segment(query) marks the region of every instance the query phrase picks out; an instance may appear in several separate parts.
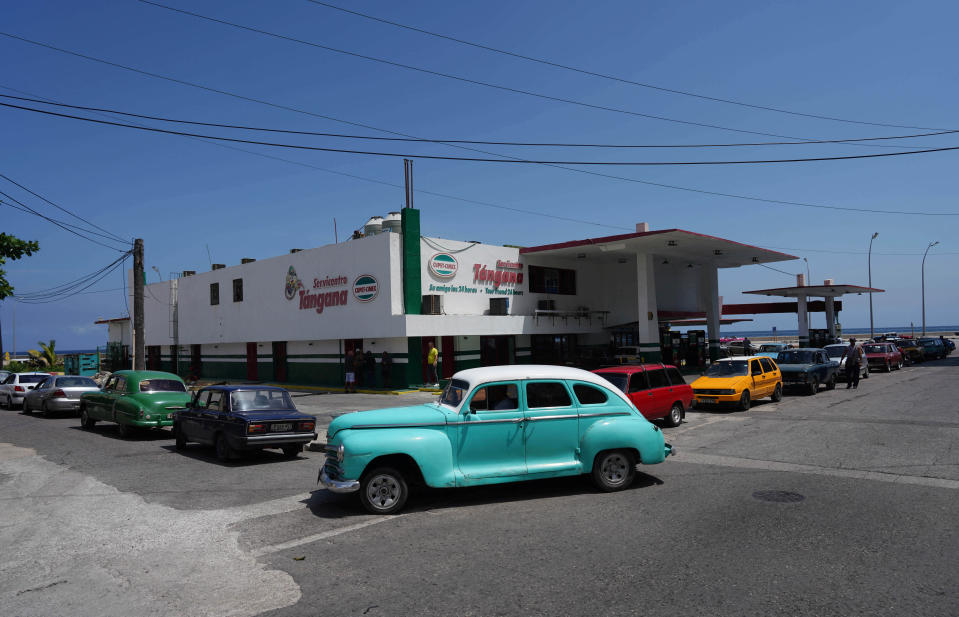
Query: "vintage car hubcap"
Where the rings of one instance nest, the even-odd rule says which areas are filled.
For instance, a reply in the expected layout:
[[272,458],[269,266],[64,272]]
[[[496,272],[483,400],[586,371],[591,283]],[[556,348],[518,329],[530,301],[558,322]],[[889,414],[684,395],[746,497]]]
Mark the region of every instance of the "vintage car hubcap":
[[377,475],[370,482],[367,489],[367,495],[371,503],[375,504],[379,508],[387,508],[396,502],[400,492],[400,486],[396,479],[387,475]]
[[623,456],[619,455],[612,455],[605,459],[602,469],[603,475],[608,482],[612,484],[618,484],[624,481],[627,474],[628,468],[627,462]]

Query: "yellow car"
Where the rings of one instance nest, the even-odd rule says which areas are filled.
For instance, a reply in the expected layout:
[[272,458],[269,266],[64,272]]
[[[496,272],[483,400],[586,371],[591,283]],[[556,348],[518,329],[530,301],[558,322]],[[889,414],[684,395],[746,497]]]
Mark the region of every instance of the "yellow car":
[[694,405],[701,409],[728,403],[736,404],[740,410],[749,410],[752,400],[769,396],[775,403],[782,399],[782,377],[780,369],[772,358],[757,356],[739,356],[716,361],[710,365],[704,374],[691,384],[694,396]]

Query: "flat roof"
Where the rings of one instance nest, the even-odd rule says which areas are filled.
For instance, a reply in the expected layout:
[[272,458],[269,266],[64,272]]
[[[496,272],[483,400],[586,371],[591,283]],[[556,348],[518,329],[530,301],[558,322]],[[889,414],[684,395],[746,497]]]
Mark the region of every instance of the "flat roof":
[[694,263],[711,263],[720,268],[740,267],[745,265],[795,260],[799,257],[730,240],[679,229],[661,230],[631,233],[521,248],[520,255],[538,254],[574,259],[581,258],[603,261],[612,261],[629,254],[652,254],[658,257],[671,258]]
[[837,297],[849,294],[876,293],[884,293],[883,289],[847,284],[840,284],[836,285],[821,285],[788,287],[749,291],[745,291],[741,293],[760,295],[788,297],[810,296],[821,297]]
[[97,324],[107,324],[116,322],[129,321],[131,317],[119,317],[121,318],[104,319],[98,320],[93,323]]

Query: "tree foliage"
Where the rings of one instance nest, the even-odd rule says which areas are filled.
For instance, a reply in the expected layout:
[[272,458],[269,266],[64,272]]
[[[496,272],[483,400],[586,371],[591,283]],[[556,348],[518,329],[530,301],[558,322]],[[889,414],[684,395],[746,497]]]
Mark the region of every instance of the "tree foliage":
[[[39,250],[39,244],[35,241],[26,241],[5,233],[0,233],[0,266],[4,265],[8,259],[12,261],[18,260],[24,256],[30,256],[35,252]],[[0,300],[12,295],[14,290],[12,286],[7,282],[5,269],[0,268]]]
[[39,340],[38,344],[41,347],[41,351],[33,350],[28,350],[32,363],[39,368],[51,368],[58,364],[58,357],[55,351],[55,340],[51,340],[46,344]]

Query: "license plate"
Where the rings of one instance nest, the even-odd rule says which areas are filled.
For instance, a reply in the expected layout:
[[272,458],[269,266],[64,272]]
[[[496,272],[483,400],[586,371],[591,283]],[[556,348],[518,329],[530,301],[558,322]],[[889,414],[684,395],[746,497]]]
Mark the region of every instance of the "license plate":
[[698,403],[716,403],[718,399],[712,398],[697,398],[696,401]]
[[283,423],[279,424],[271,424],[271,432],[284,432],[291,431],[293,426],[291,423]]

